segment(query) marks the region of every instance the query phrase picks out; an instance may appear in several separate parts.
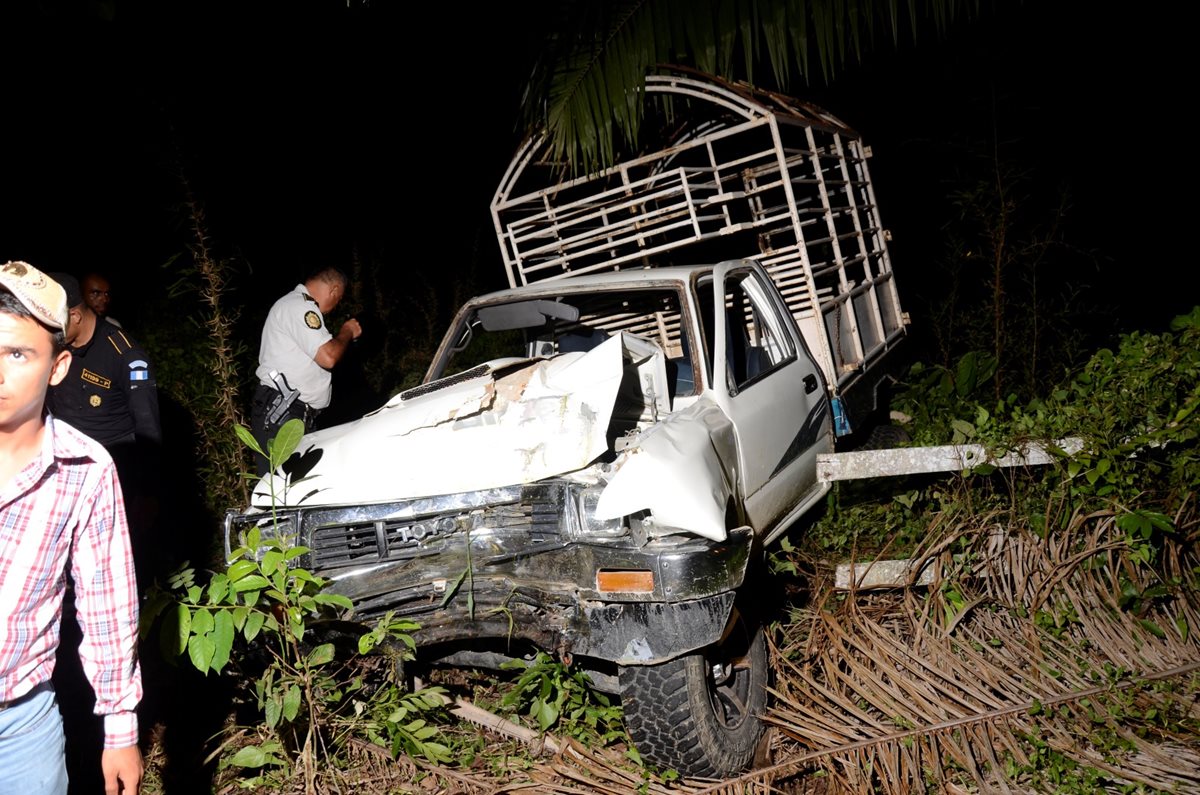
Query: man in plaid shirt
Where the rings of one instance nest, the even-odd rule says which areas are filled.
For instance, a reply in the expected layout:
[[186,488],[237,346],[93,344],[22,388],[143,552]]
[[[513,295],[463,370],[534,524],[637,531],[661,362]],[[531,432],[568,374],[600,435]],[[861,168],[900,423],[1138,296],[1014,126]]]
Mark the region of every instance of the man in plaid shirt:
[[0,795],[66,794],[67,784],[62,723],[51,682],[69,571],[83,638],[79,648],[80,661],[96,695],[95,712],[104,718],[104,742],[101,760],[106,794],[137,793],[143,770],[135,711],[143,693],[137,651],[138,602],[123,499],[111,457],[98,443],[48,414],[44,406],[47,388],[63,379],[71,362],[64,337],[67,315],[65,292],[60,285],[26,262],[0,264]]

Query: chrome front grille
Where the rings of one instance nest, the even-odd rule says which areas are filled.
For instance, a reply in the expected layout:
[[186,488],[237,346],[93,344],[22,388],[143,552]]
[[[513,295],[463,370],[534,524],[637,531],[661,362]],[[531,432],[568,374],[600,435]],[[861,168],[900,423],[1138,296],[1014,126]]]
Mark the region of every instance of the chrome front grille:
[[[436,552],[451,538],[463,532],[487,532],[507,536],[522,536],[530,543],[541,544],[556,541],[562,534],[563,501],[567,490],[564,484],[535,484],[505,492],[508,502],[474,505],[457,505],[452,509],[399,518],[374,518],[369,516],[371,506],[341,509],[322,509],[306,512],[303,517],[304,526],[311,529],[308,543],[312,565],[316,570],[367,564],[378,561],[399,560]],[[398,512],[393,504],[380,513],[394,515]]]

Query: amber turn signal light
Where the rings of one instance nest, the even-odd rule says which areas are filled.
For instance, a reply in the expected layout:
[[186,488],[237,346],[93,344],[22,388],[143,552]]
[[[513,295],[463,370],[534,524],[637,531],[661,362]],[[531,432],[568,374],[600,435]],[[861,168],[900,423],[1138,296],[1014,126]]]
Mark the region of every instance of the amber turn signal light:
[[650,593],[654,592],[654,576],[652,571],[646,570],[603,570],[596,573],[596,587],[598,592]]

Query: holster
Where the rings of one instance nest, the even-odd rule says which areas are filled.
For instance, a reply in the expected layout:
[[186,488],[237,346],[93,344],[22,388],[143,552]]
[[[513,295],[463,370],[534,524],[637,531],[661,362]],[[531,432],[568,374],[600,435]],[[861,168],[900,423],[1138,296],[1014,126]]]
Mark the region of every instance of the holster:
[[276,388],[276,393],[268,405],[266,415],[266,426],[275,426],[281,418],[285,416],[291,406],[297,399],[299,395],[299,390],[294,390],[289,387],[284,376],[276,371],[271,371],[270,376]]

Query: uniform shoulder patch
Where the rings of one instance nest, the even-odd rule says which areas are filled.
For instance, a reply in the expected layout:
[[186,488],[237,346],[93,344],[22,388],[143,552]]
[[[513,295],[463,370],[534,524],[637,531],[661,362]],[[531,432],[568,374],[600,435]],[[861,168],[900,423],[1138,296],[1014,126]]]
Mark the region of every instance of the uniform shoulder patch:
[[139,359],[129,363],[130,377],[130,381],[148,381],[149,377],[148,362]]
[[305,313],[304,319],[307,326],[312,329],[319,329],[322,325],[322,319],[318,313],[311,310]]

